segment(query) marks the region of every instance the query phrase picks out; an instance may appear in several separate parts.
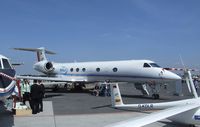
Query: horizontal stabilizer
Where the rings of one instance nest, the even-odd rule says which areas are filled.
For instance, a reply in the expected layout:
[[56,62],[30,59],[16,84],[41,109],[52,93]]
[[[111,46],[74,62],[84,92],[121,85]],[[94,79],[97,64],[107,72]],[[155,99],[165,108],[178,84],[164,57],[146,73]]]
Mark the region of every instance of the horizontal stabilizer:
[[24,65],[24,63],[12,63],[12,66],[17,66]]
[[40,47],[42,48],[12,48],[15,50],[27,51],[36,52],[43,50],[44,50],[46,54],[55,54],[57,53],[44,49],[46,48]]
[[36,52],[37,54],[37,58],[38,62],[41,61],[45,61],[43,60],[47,61],[46,55],[44,54],[57,54],[53,52],[45,49],[44,47],[39,47],[41,48],[14,48],[14,50],[27,51]]

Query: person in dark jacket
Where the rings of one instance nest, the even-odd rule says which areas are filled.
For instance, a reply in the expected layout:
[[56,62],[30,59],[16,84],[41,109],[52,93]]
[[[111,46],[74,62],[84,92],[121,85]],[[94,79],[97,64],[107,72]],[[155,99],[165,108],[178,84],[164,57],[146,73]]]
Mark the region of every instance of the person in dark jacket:
[[37,84],[37,80],[34,80],[33,85],[31,87],[30,97],[31,99],[32,114],[37,114],[39,111],[39,105],[40,97],[41,89],[39,85]]
[[40,79],[38,82],[41,90],[39,102],[39,111],[42,112],[43,112],[43,100],[45,92],[45,90],[44,86],[41,81]]

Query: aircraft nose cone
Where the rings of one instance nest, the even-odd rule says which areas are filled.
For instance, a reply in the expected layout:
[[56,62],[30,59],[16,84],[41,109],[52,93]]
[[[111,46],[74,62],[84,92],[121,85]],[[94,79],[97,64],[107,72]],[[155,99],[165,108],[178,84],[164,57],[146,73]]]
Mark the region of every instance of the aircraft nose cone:
[[182,78],[176,74],[172,72],[168,71],[166,71],[164,75],[164,78],[171,80],[181,80]]

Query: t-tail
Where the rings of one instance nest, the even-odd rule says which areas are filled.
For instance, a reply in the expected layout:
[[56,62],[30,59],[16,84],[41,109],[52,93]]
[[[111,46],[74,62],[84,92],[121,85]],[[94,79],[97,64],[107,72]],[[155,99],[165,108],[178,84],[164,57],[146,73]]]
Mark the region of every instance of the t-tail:
[[115,84],[111,84],[111,99],[112,107],[123,106],[124,105],[121,95],[118,84],[116,82]]
[[37,54],[37,58],[38,62],[43,61],[47,61],[46,54],[56,54],[54,52],[47,50],[43,47],[39,47],[41,48],[13,48],[16,50],[27,51],[36,52]]
[[55,68],[54,67],[54,63],[50,61],[47,60],[46,55],[47,54],[55,54],[54,52],[46,50],[44,47],[40,47],[42,48],[13,48],[16,50],[26,51],[35,52],[37,53],[37,58],[38,62],[33,65],[33,68],[36,70],[45,74],[52,74]]

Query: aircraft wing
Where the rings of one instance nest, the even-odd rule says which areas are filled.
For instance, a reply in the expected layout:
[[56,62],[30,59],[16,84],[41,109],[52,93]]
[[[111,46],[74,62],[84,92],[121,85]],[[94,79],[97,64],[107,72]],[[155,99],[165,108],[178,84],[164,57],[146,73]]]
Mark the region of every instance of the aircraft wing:
[[87,82],[87,79],[83,77],[80,77],[76,78],[78,77],[72,78],[74,77],[70,78],[66,78],[54,77],[41,77],[27,76],[16,76],[16,78],[21,79],[37,80],[39,80],[51,81],[64,82]]
[[141,127],[152,123],[157,121],[171,117],[185,112],[188,111],[193,110],[197,110],[197,107],[198,109],[200,105],[198,104],[188,104],[186,105],[178,106],[170,108],[163,110],[153,113],[152,113],[148,115],[134,118],[124,121],[113,124],[106,126],[107,127]]

